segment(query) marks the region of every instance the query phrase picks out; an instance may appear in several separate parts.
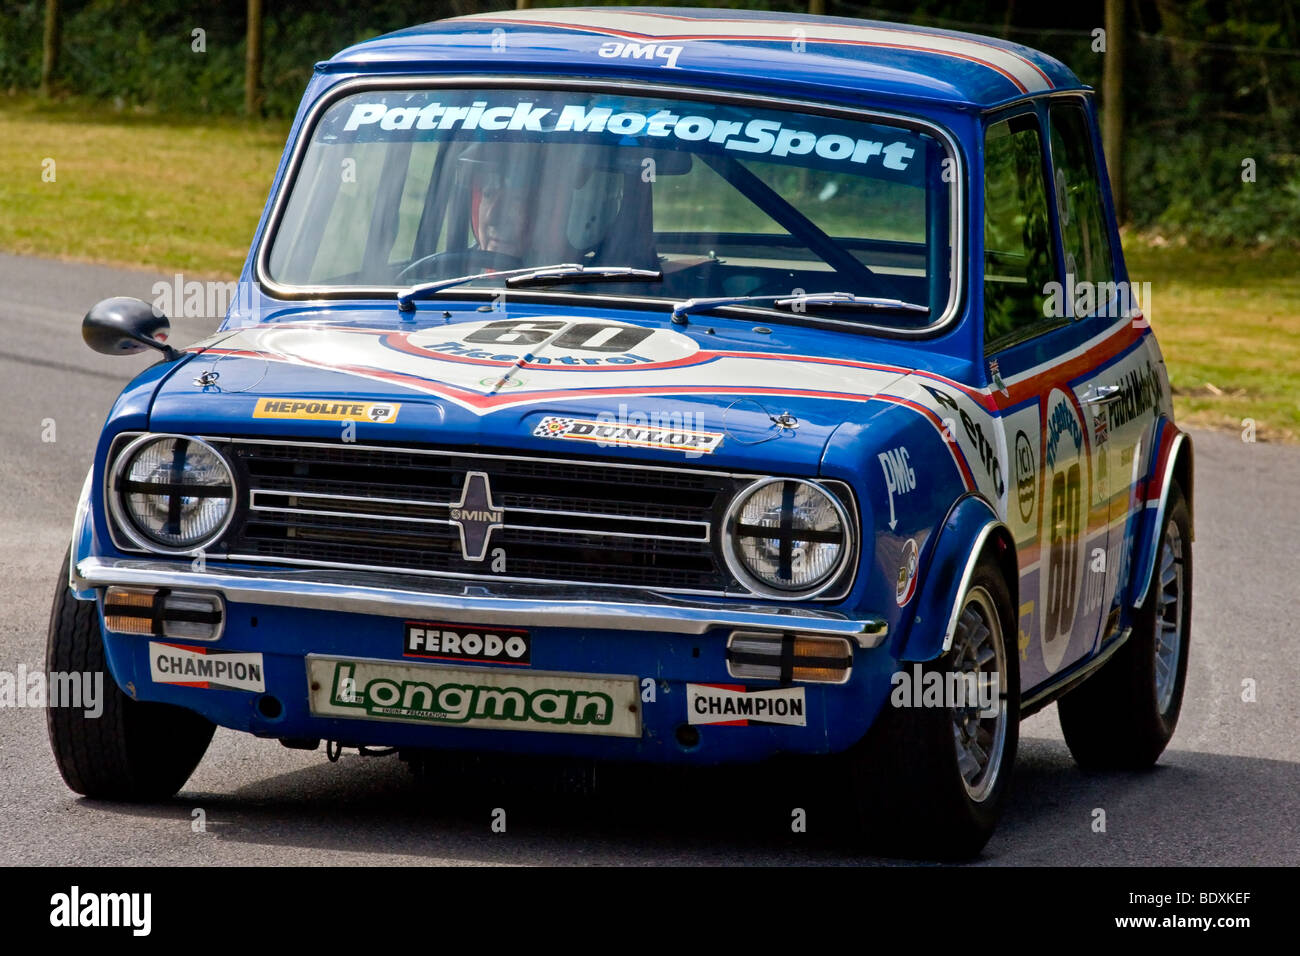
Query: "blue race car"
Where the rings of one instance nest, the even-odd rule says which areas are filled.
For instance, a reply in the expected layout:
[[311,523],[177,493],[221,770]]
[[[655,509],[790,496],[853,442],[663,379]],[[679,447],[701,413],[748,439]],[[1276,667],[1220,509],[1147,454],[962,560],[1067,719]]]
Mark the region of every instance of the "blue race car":
[[217,724],[298,746],[489,752],[680,764],[746,763],[778,754],[832,754],[847,771],[840,800],[904,851],[963,857],[983,847],[1005,802],[1022,718],[1056,700],[1068,747],[1082,767],[1149,767],[1171,739],[1183,695],[1191,614],[1193,447],[1174,424],[1166,366],[1125,268],[1089,90],[1062,64],[1024,46],[965,34],[846,19],[735,11],[591,8],[514,11],[444,20],[358,44],[315,69],[228,314],[218,333],[179,352],[166,343],[167,317],[141,300],[106,299],[85,316],[84,337],[99,352],[161,351],[112,406],[85,483],[49,629],[49,669],[110,671],[104,716],[51,708],[49,733],[60,770],[73,791],[108,800],[171,796],[195,769]]

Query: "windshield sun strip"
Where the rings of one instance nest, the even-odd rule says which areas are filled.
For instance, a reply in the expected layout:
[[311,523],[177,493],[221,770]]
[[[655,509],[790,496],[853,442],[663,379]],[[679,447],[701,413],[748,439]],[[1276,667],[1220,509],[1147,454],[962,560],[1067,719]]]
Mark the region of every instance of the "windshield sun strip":
[[[933,136],[957,166],[949,195],[949,287],[945,308],[935,320],[924,326],[911,328],[863,322],[834,321],[836,325],[860,331],[876,331],[907,337],[931,335],[949,326],[961,310],[965,277],[964,246],[966,223],[964,158],[952,134],[935,122],[917,117],[796,99],[777,98],[697,87],[612,79],[598,80],[574,77],[427,75],[397,75],[378,78],[355,78],[335,85],[317,99],[301,126],[253,259],[258,286],[274,298],[289,301],[331,301],[395,297],[403,287],[396,285],[283,285],[268,276],[268,259],[289,198],[322,114],[339,100],[357,92],[448,88],[471,89],[539,89],[559,91],[608,92],[612,87],[631,95],[662,96],[696,101],[752,105],[781,110],[899,126]],[[671,308],[672,300],[667,297],[612,295],[589,292],[528,292],[533,294],[579,301],[597,295],[604,302],[648,305]],[[756,311],[790,320],[789,313],[760,308]],[[466,287],[465,292],[494,291]]]

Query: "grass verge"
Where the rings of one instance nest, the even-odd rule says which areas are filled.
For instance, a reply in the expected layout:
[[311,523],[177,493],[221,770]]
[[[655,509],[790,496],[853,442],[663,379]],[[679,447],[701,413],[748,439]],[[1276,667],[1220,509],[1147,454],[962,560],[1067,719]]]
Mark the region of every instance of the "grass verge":
[[[287,134],[287,125],[212,118],[190,123],[83,102],[43,103],[30,97],[0,97],[0,249],[16,253],[78,260],[230,279],[241,269]],[[1252,420],[1259,440],[1300,440],[1300,248],[1253,251],[1196,249],[1154,244],[1129,235],[1124,246],[1133,282],[1151,282],[1151,318],[1170,368],[1179,423],[1241,431]]]

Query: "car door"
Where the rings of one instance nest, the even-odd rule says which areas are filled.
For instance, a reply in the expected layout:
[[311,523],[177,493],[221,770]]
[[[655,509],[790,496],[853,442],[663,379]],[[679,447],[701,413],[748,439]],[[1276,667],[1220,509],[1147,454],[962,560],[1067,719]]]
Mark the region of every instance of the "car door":
[[983,283],[984,345],[992,399],[998,410],[1010,475],[1002,504],[1003,517],[1016,538],[1020,563],[1019,650],[1022,688],[1027,691],[1053,677],[1090,652],[1095,645],[1102,610],[1085,600],[1089,559],[1099,540],[1104,553],[1110,511],[1096,487],[1099,467],[1094,458],[1094,420],[1086,403],[1096,384],[1088,355],[1089,343],[1099,330],[1093,317],[1076,317],[1064,294],[1065,263],[1046,144],[1046,106],[1041,101],[990,116],[985,126]]
[[1141,414],[1154,406],[1159,390],[1146,358],[1142,331],[1132,326],[1133,300],[1126,285],[1117,285],[1116,258],[1092,119],[1082,97],[1053,99],[1049,108],[1050,148],[1057,216],[1060,227],[1066,283],[1074,313],[1095,329],[1099,344],[1090,350],[1094,383],[1081,396],[1093,433],[1093,507],[1107,513],[1107,531],[1104,543],[1098,538],[1090,547],[1083,599],[1085,612],[1102,611],[1097,638],[1102,641],[1118,625],[1126,525],[1132,510],[1137,477],[1135,470],[1153,416]]

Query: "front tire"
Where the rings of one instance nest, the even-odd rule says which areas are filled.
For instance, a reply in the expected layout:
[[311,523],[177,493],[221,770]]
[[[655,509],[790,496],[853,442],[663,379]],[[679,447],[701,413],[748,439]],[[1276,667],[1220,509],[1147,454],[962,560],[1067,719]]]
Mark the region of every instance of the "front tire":
[[1077,764],[1085,770],[1146,769],[1155,763],[1173,735],[1179,715],[1185,685],[1191,617],[1192,556],[1190,514],[1182,491],[1176,484],[1169,490],[1156,565],[1145,603],[1138,612],[1130,638],[1098,672],[1058,701],[1058,713],[1065,740]]
[[1014,634],[1016,624],[1008,587],[1000,569],[990,560],[981,560],[962,599],[962,609],[951,649],[921,668],[924,675],[935,674],[946,683],[951,674],[997,675],[996,714],[985,717],[979,706],[908,706],[887,704],[865,739],[847,754],[863,835],[870,846],[898,856],[964,860],[977,855],[991,837],[1007,796],[1018,744],[1019,680]]
[[58,581],[50,618],[46,660],[47,673],[102,674],[102,712],[97,717],[87,716],[83,708],[47,706],[47,729],[56,764],[67,785],[76,792],[95,799],[123,801],[150,801],[168,798],[177,792],[193,772],[213,736],[215,725],[192,711],[166,704],[136,701],[122,692],[108,670],[96,602],[76,600],[69,588],[69,559],[65,557]]

